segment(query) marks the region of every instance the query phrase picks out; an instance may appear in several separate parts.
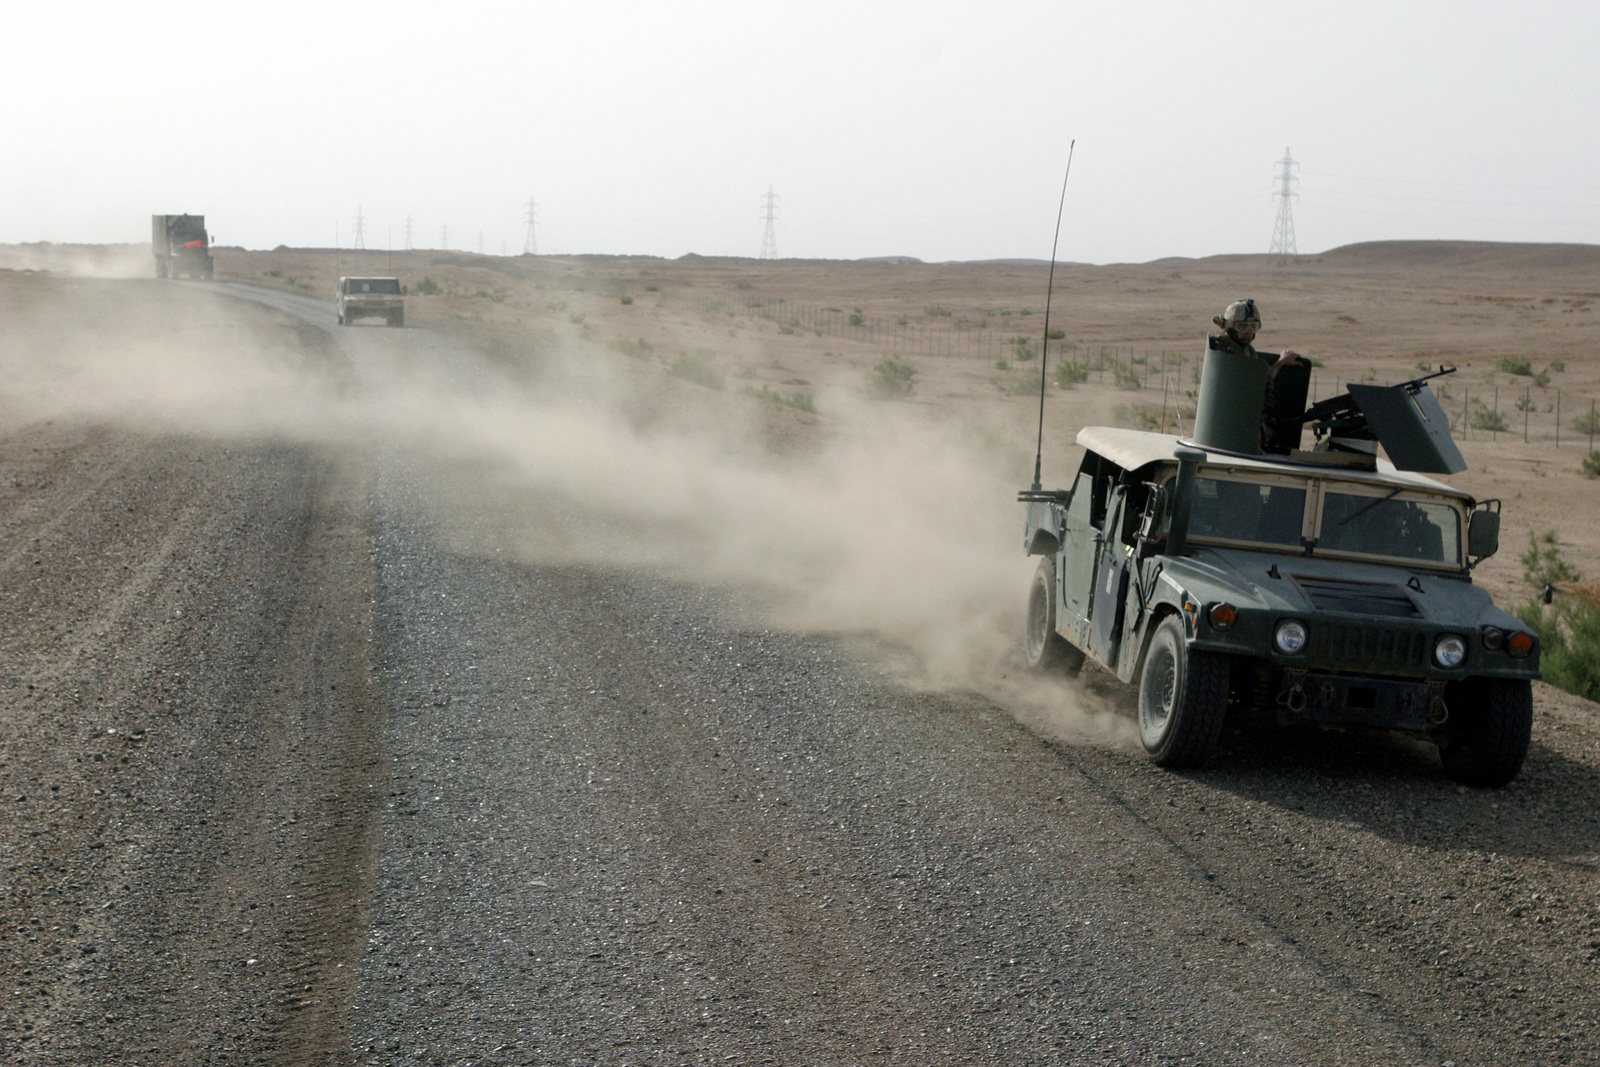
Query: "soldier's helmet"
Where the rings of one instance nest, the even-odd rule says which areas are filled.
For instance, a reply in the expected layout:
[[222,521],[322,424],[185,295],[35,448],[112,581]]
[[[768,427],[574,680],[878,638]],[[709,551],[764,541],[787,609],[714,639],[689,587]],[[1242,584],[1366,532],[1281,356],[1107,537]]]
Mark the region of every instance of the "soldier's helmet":
[[1228,331],[1235,331],[1244,327],[1259,331],[1261,322],[1256,303],[1251,297],[1232,302],[1221,316],[1215,316],[1212,321],[1219,327]]

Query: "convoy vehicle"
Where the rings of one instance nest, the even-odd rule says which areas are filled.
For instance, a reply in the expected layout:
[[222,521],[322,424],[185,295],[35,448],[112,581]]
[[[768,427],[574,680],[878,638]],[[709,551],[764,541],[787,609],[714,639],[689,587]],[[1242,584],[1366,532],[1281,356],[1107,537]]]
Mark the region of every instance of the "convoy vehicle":
[[209,280],[213,278],[214,267],[203,215],[152,215],[152,247],[157,278],[197,278]]
[[400,281],[392,277],[340,277],[336,293],[336,314],[339,325],[352,325],[355,319],[362,317],[384,317],[388,326],[399,327],[404,325],[403,291]]
[[1449,437],[1448,422],[1423,378],[1395,387],[1361,386],[1306,413],[1321,439],[1314,450],[1300,451],[1298,422],[1282,455],[1260,451],[1265,371],[1261,361],[1208,350],[1192,438],[1101,426],[1081,430],[1082,462],[1070,489],[1026,489],[1025,551],[1042,557],[1029,592],[1026,657],[1034,668],[1076,671],[1087,658],[1137,688],[1137,720],[1142,745],[1158,765],[1195,766],[1206,760],[1227,722],[1395,730],[1436,744],[1447,775],[1470,785],[1501,786],[1516,777],[1528,750],[1532,719],[1531,680],[1539,677],[1539,638],[1472,581],[1472,567],[1498,549],[1499,500],[1482,501],[1418,472],[1457,473],[1466,466]]

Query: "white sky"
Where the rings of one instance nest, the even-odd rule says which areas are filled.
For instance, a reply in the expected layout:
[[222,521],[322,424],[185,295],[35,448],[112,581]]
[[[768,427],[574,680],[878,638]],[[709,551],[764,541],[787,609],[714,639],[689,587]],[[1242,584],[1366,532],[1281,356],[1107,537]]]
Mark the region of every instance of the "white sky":
[[358,206],[366,218],[366,247],[402,246],[408,216],[415,246],[458,249],[521,252],[527,199],[539,202],[539,252],[756,255],[762,238],[761,198],[770,185],[779,196],[778,251],[785,256],[843,258],[904,253],[929,260],[1048,256],[1069,141],[1077,141],[1059,253],[1064,260],[1106,262],[1268,250],[1274,229],[1274,164],[1288,147],[1300,164],[1294,218],[1301,253],[1377,238],[1600,242],[1600,5],[1543,2],[1333,3],[832,2],[444,2],[212,3],[18,4],[8,12],[0,60],[0,241],[146,241],[151,212],[202,212],[221,242],[256,247],[350,244]]

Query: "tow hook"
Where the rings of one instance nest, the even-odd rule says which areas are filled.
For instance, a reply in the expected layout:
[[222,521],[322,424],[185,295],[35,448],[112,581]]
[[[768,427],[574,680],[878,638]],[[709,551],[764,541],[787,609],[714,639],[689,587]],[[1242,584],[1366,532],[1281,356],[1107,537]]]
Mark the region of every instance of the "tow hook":
[[1446,723],[1449,717],[1449,710],[1443,698],[1444,682],[1430,680],[1428,684],[1430,697],[1428,719],[1429,724],[1433,726],[1440,726]]
[[1288,670],[1286,674],[1284,691],[1280,695],[1279,699],[1291,712],[1298,713],[1303,712],[1306,706],[1307,700],[1304,688],[1304,682],[1305,670]]

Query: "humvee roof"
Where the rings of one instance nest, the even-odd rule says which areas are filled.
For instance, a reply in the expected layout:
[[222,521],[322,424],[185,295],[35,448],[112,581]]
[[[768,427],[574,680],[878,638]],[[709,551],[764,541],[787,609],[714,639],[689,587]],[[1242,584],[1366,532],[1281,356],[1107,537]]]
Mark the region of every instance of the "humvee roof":
[[1377,458],[1377,471],[1366,471],[1354,468],[1301,463],[1266,456],[1251,457],[1205,448],[1174,435],[1092,425],[1081,430],[1076,438],[1078,444],[1129,471],[1154,463],[1174,460],[1174,450],[1181,447],[1206,451],[1208,466],[1279,472],[1292,471],[1378,485],[1443,493],[1465,500],[1472,499],[1469,494],[1414,472],[1399,471],[1384,457]]

